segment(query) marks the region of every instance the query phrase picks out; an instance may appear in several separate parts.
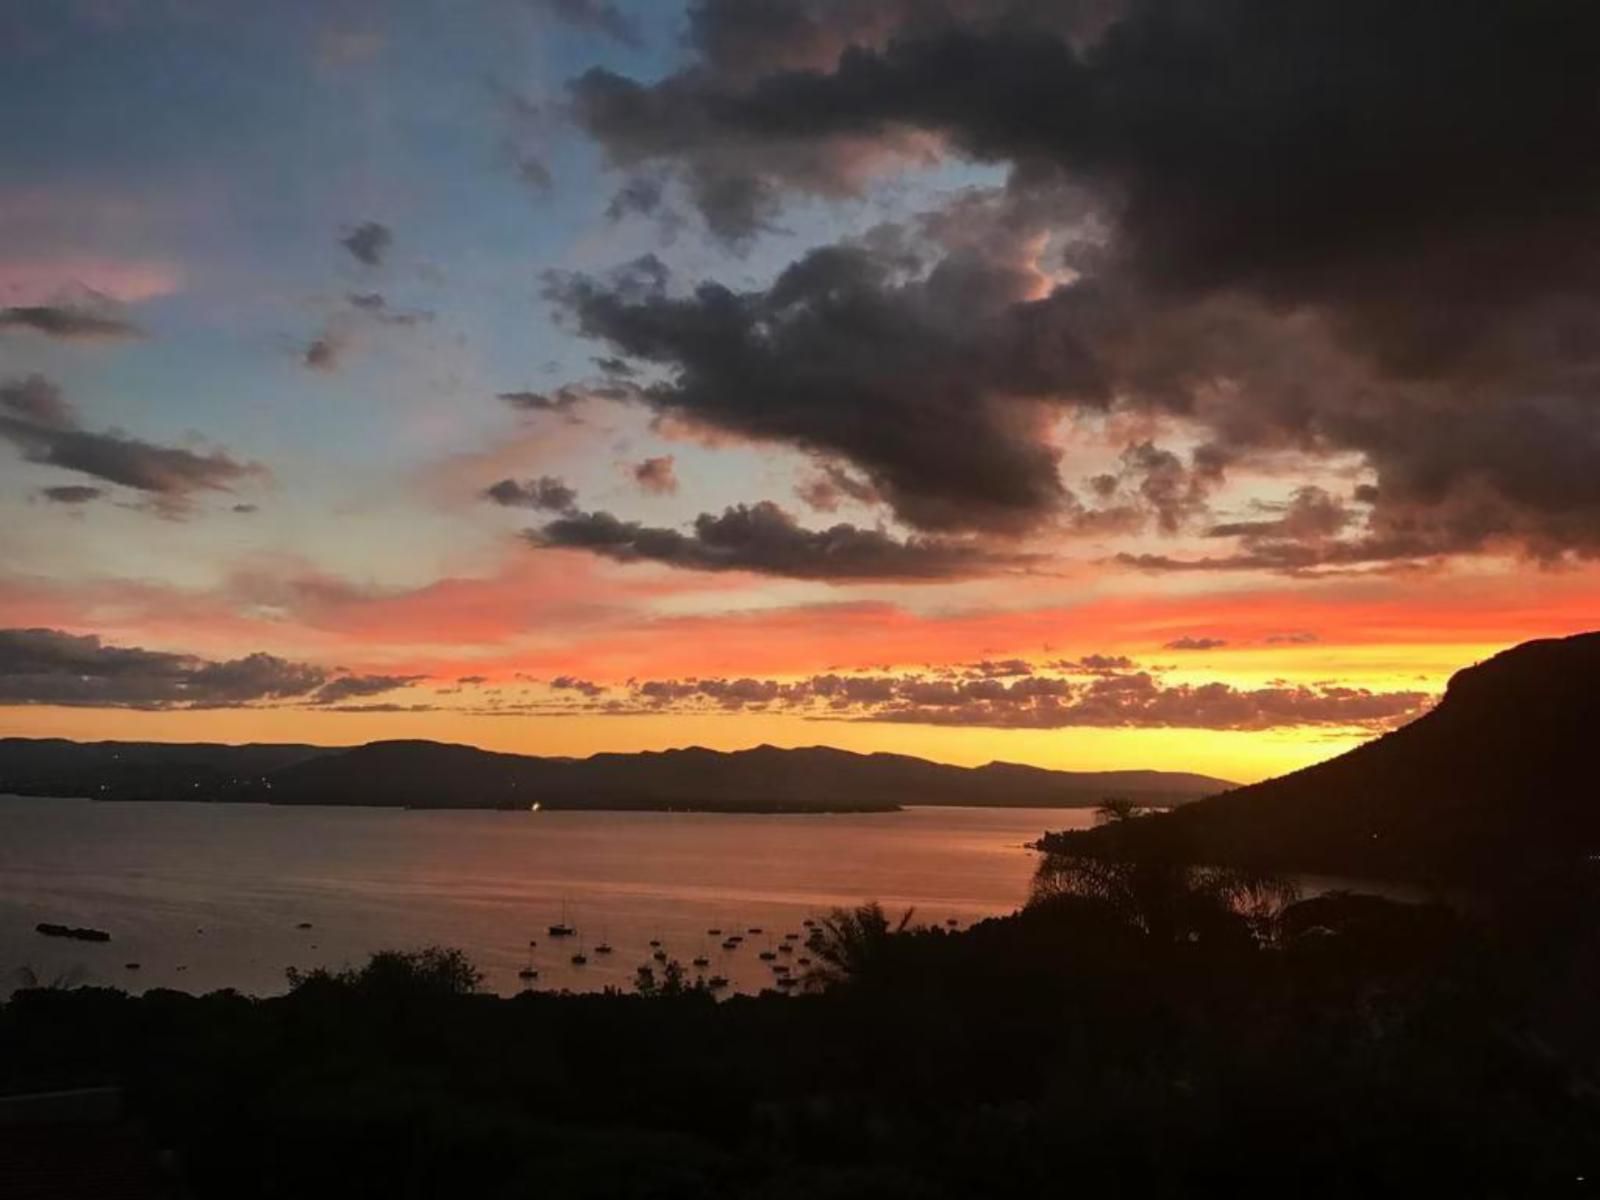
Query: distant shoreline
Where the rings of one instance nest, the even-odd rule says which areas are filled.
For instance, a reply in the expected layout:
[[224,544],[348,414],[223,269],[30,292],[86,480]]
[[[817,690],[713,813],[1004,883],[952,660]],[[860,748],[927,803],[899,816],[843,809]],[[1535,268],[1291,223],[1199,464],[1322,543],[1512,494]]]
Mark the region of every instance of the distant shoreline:
[[[1033,810],[1042,812],[1083,811],[1092,805],[1072,803],[1045,804],[1029,803],[973,805],[916,803],[912,802],[875,807],[823,808],[726,807],[677,807],[608,805],[604,806],[562,805],[536,809],[504,806],[410,805],[321,802],[278,802],[249,799],[234,800],[190,799],[178,797],[101,797],[30,792],[0,791],[0,801],[12,799],[46,800],[115,805],[173,804],[289,810],[299,808],[410,812],[497,812],[509,814],[580,813],[651,813],[683,815],[827,816],[892,814],[915,810],[1002,811]],[[1028,844],[1027,849],[1042,849],[1037,844]]]
[[1168,808],[1224,790],[1226,782],[1190,773],[1150,771],[1055,771],[1002,762],[964,768],[896,754],[862,754],[825,747],[787,749],[766,745],[729,753],[699,748],[570,759],[496,753],[469,746],[417,740],[377,742],[340,750],[304,745],[251,744],[77,743],[59,739],[0,739],[0,790],[28,796],[80,796],[100,801],[168,800],[177,802],[408,808],[422,810],[488,810],[681,811],[752,813],[894,812],[904,806],[1083,809],[1117,798],[1144,807]]

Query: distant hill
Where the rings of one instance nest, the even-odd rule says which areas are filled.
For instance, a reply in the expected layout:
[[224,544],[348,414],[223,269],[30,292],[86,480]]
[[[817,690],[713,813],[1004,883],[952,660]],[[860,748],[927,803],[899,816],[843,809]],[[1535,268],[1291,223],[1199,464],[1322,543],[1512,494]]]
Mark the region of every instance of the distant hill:
[[1266,782],[1233,790],[1164,816],[1088,833],[1051,835],[1043,843],[1048,849],[1096,855],[1114,846],[1135,850],[1142,839],[1161,837],[1199,861],[1399,879],[1463,879],[1510,864],[1583,859],[1600,851],[1600,632],[1525,643],[1455,674],[1436,709],[1396,731],[1329,761]]
[[79,742],[63,739],[0,738],[0,793],[69,797],[122,798],[147,794],[179,799],[185,791],[210,795],[238,786],[239,780],[265,775],[313,757],[337,752],[329,748],[297,744],[264,744],[228,745],[200,743]]
[[573,759],[506,754],[428,741],[383,741],[350,748],[94,743],[0,739],[0,792],[126,800],[149,799],[456,808],[662,809],[733,811],[882,811],[905,805],[1085,807],[1116,794],[1156,808],[1181,804],[1230,786],[1208,776],[1150,771],[1065,772],[1001,763],[966,769],[899,755],[859,754],[822,747],[789,750],[766,746],[730,753],[697,748]]

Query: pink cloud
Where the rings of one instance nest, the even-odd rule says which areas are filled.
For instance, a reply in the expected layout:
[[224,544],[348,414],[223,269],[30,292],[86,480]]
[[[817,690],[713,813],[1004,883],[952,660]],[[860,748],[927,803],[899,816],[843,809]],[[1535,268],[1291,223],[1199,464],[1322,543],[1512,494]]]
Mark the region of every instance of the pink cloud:
[[156,260],[139,260],[67,255],[54,257],[0,259],[0,303],[11,305],[43,304],[86,291],[123,303],[136,303],[174,293],[182,288],[183,276],[175,264]]

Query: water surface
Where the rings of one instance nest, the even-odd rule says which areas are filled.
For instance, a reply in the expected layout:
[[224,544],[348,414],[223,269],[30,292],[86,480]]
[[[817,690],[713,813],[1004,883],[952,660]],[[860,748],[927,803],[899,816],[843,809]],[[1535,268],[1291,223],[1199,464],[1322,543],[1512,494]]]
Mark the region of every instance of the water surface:
[[[359,964],[373,949],[443,944],[465,949],[500,993],[518,990],[531,938],[540,986],[581,990],[630,985],[654,938],[685,964],[702,952],[738,988],[754,991],[772,979],[758,952],[832,907],[876,899],[895,912],[913,906],[920,921],[970,920],[1013,911],[1023,902],[1037,856],[1022,846],[1047,830],[1088,826],[1088,810],[915,808],[888,814],[746,815],[670,813],[454,812],[165,803],[114,804],[72,800],[2,797],[0,801],[0,990],[10,991],[23,967],[42,977],[130,988],[175,987],[198,992],[227,986],[258,995],[282,991],[285,968]],[[33,931],[39,920],[99,927],[114,935],[106,946],[46,938]],[[579,940],[547,937],[564,907],[590,957],[584,968],[568,962]],[[743,949],[725,953],[706,931],[714,927],[747,933]],[[615,948],[609,957],[593,952],[603,939]]]

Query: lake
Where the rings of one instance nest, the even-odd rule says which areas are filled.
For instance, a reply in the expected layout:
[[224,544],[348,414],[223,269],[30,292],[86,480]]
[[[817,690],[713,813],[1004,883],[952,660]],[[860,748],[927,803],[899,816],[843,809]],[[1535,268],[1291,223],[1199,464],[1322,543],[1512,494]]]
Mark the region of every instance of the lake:
[[[497,993],[517,992],[532,938],[540,988],[629,987],[654,938],[685,965],[703,952],[737,990],[757,991],[772,979],[757,953],[831,908],[877,899],[894,914],[913,906],[918,920],[936,923],[1009,913],[1023,903],[1037,856],[1023,846],[1046,830],[1090,825],[1089,810],[916,808],[889,814],[737,815],[683,813],[461,812],[90,801],[0,797],[0,995],[16,987],[24,967],[43,980],[202,992],[229,986],[255,995],[283,991],[286,968],[359,964],[372,950],[443,944],[465,949]],[[114,940],[97,945],[44,937],[33,929],[41,920],[106,929]],[[545,929],[566,912],[590,957],[587,967],[568,962],[580,939],[551,939]],[[725,952],[707,929],[746,932],[743,948]],[[593,953],[603,939],[615,948],[609,957]]]

